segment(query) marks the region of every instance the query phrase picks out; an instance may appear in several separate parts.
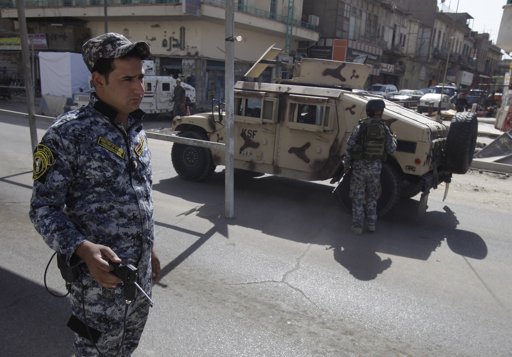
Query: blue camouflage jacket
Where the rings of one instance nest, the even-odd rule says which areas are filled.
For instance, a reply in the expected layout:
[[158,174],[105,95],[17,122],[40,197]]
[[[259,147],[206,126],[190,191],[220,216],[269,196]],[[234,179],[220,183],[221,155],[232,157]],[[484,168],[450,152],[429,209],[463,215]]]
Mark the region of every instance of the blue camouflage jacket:
[[141,121],[143,112],[139,110],[131,113],[127,129],[114,123],[115,111],[99,100],[93,94],[88,105],[77,110],[66,113],[57,118],[56,122],[49,128],[34,152],[33,190],[29,215],[35,227],[50,248],[66,256],[68,261],[80,243],[87,240],[110,247],[126,263],[137,265],[141,258],[145,265],[149,263],[151,248],[153,244],[153,217],[151,156]]

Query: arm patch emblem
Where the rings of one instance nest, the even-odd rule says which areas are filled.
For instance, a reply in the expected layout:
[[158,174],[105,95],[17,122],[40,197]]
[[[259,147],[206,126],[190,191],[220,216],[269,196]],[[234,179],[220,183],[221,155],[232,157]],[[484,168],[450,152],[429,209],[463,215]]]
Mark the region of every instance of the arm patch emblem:
[[143,137],[134,149],[135,154],[139,157],[143,154],[144,149],[146,145],[146,141]]
[[47,146],[40,144],[38,144],[35,151],[33,155],[33,180],[38,180],[45,175],[49,167],[53,166],[55,162],[55,159],[51,150]]

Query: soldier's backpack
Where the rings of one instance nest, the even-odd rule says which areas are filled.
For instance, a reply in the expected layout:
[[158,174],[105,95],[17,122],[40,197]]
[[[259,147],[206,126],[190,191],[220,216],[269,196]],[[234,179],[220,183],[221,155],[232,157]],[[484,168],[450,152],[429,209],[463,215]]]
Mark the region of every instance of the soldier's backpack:
[[384,127],[385,124],[378,120],[366,120],[361,122],[359,137],[361,148],[361,158],[367,160],[385,160],[386,156],[385,145],[386,147],[386,131]]

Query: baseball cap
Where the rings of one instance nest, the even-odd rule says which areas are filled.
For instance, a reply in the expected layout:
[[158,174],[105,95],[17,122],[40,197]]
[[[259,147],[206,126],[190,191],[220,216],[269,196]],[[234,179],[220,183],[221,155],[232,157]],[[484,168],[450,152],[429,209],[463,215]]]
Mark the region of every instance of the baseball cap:
[[124,36],[117,33],[106,33],[88,40],[82,45],[82,55],[85,63],[90,71],[92,72],[94,66],[97,61],[102,58],[109,59],[122,57],[133,51],[141,59],[146,59],[151,55],[149,45],[145,42],[141,41],[133,43]]

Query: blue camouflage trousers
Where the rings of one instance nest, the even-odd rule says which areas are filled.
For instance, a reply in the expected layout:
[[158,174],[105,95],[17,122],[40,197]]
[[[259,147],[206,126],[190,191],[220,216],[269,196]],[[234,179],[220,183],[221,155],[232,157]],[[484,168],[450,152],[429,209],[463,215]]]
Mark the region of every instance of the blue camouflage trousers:
[[350,185],[350,197],[352,201],[352,222],[353,226],[363,228],[365,221],[365,217],[367,225],[375,225],[377,220],[377,201],[381,193],[380,176],[382,168],[382,162],[379,160],[358,160],[353,163]]
[[[91,342],[89,338],[83,337],[75,333],[75,350],[78,357],[95,357],[99,356],[112,357],[116,356],[129,357],[137,347],[149,314],[149,303],[141,293],[137,290],[135,300],[129,304],[125,303],[123,288],[107,289],[100,286],[88,276],[82,278],[80,282],[73,284],[70,296],[72,310],[72,314],[89,327],[99,331],[101,335],[95,344]],[[120,347],[122,339],[124,344]]]

